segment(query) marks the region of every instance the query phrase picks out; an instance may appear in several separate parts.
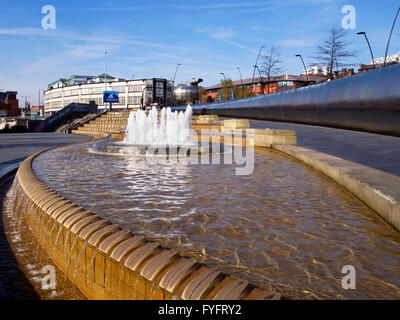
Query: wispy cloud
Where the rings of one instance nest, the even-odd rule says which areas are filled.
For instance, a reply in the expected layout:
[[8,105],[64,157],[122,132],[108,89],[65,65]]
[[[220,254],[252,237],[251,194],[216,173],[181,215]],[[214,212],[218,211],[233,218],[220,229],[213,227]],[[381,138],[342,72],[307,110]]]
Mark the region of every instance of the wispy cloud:
[[46,30],[39,28],[2,28],[4,29],[0,29],[0,35],[21,36],[55,36],[57,32]]
[[195,32],[200,33],[206,33],[212,38],[219,40],[227,39],[232,38],[235,34],[235,32],[230,28],[226,28],[220,27],[222,28],[211,29],[213,28],[204,28],[196,29]]
[[287,39],[285,40],[281,40],[279,43],[280,46],[285,48],[292,47],[292,48],[299,47],[307,47],[316,45],[314,40],[304,39]]
[[190,4],[185,3],[183,4],[168,4],[168,3],[160,5],[113,6],[90,7],[84,8],[61,8],[58,10],[65,11],[83,10],[94,11],[135,11],[146,10],[163,9],[188,10],[201,10],[224,9],[239,9],[248,8],[268,10],[278,8],[295,6],[296,5],[320,5],[330,3],[338,0],[271,0],[267,1],[244,1],[233,2],[235,1],[227,2],[215,3],[215,1],[210,1],[210,3],[200,4],[202,3]]
[[224,27],[215,28],[209,27],[202,27],[194,30],[194,32],[199,33],[204,33],[209,37],[227,43],[232,46],[249,51],[250,52],[255,52],[257,51],[253,48],[249,47],[236,41],[232,39],[236,34],[236,33],[233,29]]

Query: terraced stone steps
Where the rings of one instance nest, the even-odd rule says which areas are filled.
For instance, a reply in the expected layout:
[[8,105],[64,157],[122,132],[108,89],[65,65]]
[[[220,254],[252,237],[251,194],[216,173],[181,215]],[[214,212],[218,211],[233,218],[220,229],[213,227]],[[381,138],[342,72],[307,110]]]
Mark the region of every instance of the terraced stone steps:
[[119,132],[125,129],[127,125],[128,118],[132,110],[125,110],[121,111],[110,111],[84,124],[75,130],[72,131],[72,133],[77,134],[85,134],[92,135],[96,133],[112,133]]

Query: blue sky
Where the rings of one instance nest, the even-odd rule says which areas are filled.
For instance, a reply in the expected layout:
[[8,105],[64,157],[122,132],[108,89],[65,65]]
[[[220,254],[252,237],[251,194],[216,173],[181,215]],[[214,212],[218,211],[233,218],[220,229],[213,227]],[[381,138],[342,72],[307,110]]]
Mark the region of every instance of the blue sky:
[[[376,56],[383,56],[387,39],[399,2],[392,0],[271,0],[267,1],[201,0],[171,1],[167,0],[129,1],[36,1],[2,0],[0,4],[0,90],[17,90],[21,101],[23,96],[29,96],[33,105],[38,103],[38,88],[46,88],[47,84],[61,77],[66,77],[73,74],[96,75],[104,72],[104,50],[109,51],[108,70],[110,74],[124,78],[145,78],[160,77],[169,79],[173,77],[177,63],[182,64],[177,74],[176,83],[189,81],[193,77],[203,78],[205,86],[220,82],[220,72],[224,72],[228,78],[239,79],[237,67],[240,67],[244,78],[252,76],[252,70],[260,45],[280,47],[283,73],[299,74],[302,69],[300,61],[294,55],[301,52],[307,64],[312,64],[317,45],[325,39],[329,27],[340,26],[343,15],[340,11],[344,5],[353,5],[356,9],[356,30],[351,30],[348,39],[359,55],[351,61],[356,64],[369,62],[369,51],[364,38],[354,35],[359,31],[366,31]],[[40,11],[44,5],[53,5],[56,10],[56,30],[43,30],[40,24],[44,15]],[[400,20],[394,31],[389,53],[400,51]]]

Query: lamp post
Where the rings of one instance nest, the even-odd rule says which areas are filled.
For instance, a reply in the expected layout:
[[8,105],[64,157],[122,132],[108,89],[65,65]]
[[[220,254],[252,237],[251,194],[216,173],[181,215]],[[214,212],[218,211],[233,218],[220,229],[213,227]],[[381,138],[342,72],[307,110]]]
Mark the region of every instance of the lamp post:
[[176,76],[179,66],[182,66],[180,65],[182,64],[178,63],[176,68],[173,80],[172,94],[171,101],[171,107],[172,105],[172,101],[174,101],[174,92],[175,82]]
[[[262,45],[260,48],[256,61],[255,66],[257,66],[259,57],[263,48],[266,46]],[[252,83],[252,87],[254,86],[254,82],[255,70],[257,68],[253,67],[253,72]]]
[[244,98],[244,90],[242,76],[241,72],[240,67],[237,67],[237,68],[239,72],[241,82],[241,86],[242,90],[241,89],[242,93],[242,98]]
[[366,32],[358,32],[357,35],[364,35],[368,45],[370,52],[373,64],[374,70],[375,68],[375,63],[372,49],[368,38],[366,34]]
[[[262,88],[263,80],[259,67],[256,65],[253,67],[258,70],[260,78],[260,90],[262,96],[264,94],[264,90]],[[269,87],[269,82],[268,85]]]
[[[221,72],[220,74],[223,75],[224,79],[225,79],[225,83],[227,88],[227,93],[226,96],[227,94],[226,100],[228,100],[228,87],[227,80],[224,73]],[[221,89],[222,91],[222,88]]]
[[179,66],[182,66],[180,65],[182,64],[178,63],[176,68],[173,80],[174,84],[175,82],[176,76]]
[[142,101],[141,105],[141,109],[143,109],[144,111],[145,107],[144,92],[145,89],[147,89],[147,85],[146,84],[142,90],[142,97],[141,101],[142,99],[141,103]]
[[393,23],[390,34],[388,39],[385,55],[384,62],[384,66],[386,65],[386,61],[389,47],[390,42],[393,30],[398,16],[400,11],[400,7],[399,7]]
[[[105,74],[104,72],[105,86],[104,91],[107,91],[107,51],[104,52],[105,58]],[[107,111],[106,102],[104,102],[104,107],[105,111]],[[111,112],[111,107],[110,110]],[[104,95],[103,96],[104,98]]]
[[309,85],[309,81],[308,72],[305,65],[304,61],[301,54],[296,54],[296,57],[299,57],[301,59],[304,69],[306,73],[307,83],[307,85]]

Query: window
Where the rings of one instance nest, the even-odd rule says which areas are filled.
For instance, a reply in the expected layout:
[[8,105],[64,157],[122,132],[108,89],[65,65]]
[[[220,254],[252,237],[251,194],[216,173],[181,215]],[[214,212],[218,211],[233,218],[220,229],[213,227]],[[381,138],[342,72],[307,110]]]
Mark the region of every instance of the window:
[[278,81],[278,86],[280,87],[293,86],[293,81],[280,81],[279,83]]
[[125,90],[126,86],[114,86],[116,87],[112,87],[112,91],[125,92]]
[[142,85],[132,85],[128,86],[128,91],[131,92],[141,92],[143,90],[144,86]]
[[141,103],[141,96],[130,96],[132,97],[128,97],[128,104],[133,105],[140,105]]

